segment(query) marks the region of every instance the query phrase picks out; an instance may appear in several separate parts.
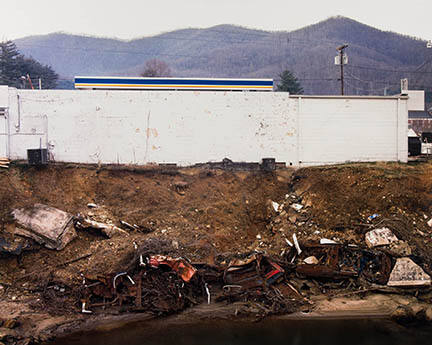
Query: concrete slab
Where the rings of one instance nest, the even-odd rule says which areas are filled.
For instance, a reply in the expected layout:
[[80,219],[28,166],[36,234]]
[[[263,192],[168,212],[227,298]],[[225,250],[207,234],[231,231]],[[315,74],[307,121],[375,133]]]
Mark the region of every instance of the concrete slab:
[[431,279],[429,275],[424,272],[422,268],[415,263],[409,258],[398,258],[396,263],[390,275],[389,280],[387,284],[389,286],[406,287],[415,286],[424,286],[431,285]]
[[73,216],[67,212],[42,204],[35,204],[32,208],[27,208],[15,209],[12,213],[18,226],[19,226],[15,231],[16,234],[34,239],[37,242],[46,246],[47,248],[52,249],[61,250],[72,240],[77,236],[73,223]]
[[388,245],[393,242],[397,242],[398,238],[394,235],[390,229],[386,228],[382,228],[378,229],[375,229],[370,231],[366,233],[365,238],[366,243],[369,248],[375,247],[378,246]]

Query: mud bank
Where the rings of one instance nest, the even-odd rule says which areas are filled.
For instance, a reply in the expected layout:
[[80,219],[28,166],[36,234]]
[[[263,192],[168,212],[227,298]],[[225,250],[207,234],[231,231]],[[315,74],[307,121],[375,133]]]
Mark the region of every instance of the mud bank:
[[[425,163],[414,165],[384,164],[358,164],[296,170],[282,169],[273,172],[233,171],[206,168],[172,169],[150,167],[135,169],[57,165],[42,169],[14,166],[0,174],[0,235],[4,245],[0,257],[0,343],[38,343],[79,331],[99,329],[137,321],[148,324],[161,317],[169,323],[220,320],[258,321],[279,313],[285,319],[390,317],[405,325],[431,321],[431,294],[429,286],[404,288],[386,286],[375,255],[389,255],[389,269],[393,268],[399,258],[407,256],[429,275],[432,271],[432,229],[428,224],[432,216],[432,164]],[[77,237],[61,250],[53,250],[14,233],[18,225],[10,214],[17,208],[28,209],[40,203],[102,223],[115,225],[125,231],[124,235],[109,238],[96,229],[76,228]],[[153,274],[158,291],[145,291],[139,303],[128,294],[121,303],[105,291],[84,291],[82,286],[96,283],[109,287],[117,274],[126,272],[134,283],[140,271],[140,256],[137,248],[149,248],[147,243],[160,243],[148,254],[187,258],[202,274],[190,290],[171,269],[152,268],[142,281],[144,288]],[[256,264],[248,259],[257,253],[282,267],[267,285],[266,273],[275,272],[273,265],[259,266],[261,277],[266,280],[264,289],[256,286],[246,288],[241,276],[231,275],[236,284],[227,284],[225,271],[233,261],[246,272],[249,266],[256,270]],[[366,248],[365,239],[366,232],[383,227],[389,228],[403,245],[404,251],[396,253],[393,247]],[[340,258],[333,263],[327,260],[329,253],[315,248],[323,238],[333,242]],[[312,256],[327,269],[318,272],[321,276],[307,276],[312,271],[296,269]],[[125,275],[117,278],[116,295],[132,288]],[[368,268],[355,262],[365,262],[366,252],[376,263]],[[241,286],[243,290],[226,293],[224,285]],[[171,292],[163,291],[165,277],[172,283]],[[294,234],[302,249],[301,255],[294,246]],[[181,302],[172,298],[180,293],[188,298]],[[207,304],[206,282],[211,296],[211,305]],[[82,301],[92,313],[82,313]],[[100,283],[108,277],[110,284]]]
[[[220,344],[224,343],[239,344],[258,344],[268,341],[292,341],[296,339],[299,344],[319,343],[324,344],[362,344],[370,342],[377,344],[403,344],[409,341],[418,344],[428,344],[432,331],[431,327],[424,324],[401,325],[391,320],[389,312],[400,303],[412,303],[408,300],[392,299],[396,296],[371,295],[357,301],[350,299],[336,299],[330,309],[325,303],[316,311],[308,313],[299,312],[288,315],[273,316],[257,322],[253,314],[239,314],[238,311],[245,307],[241,302],[234,305],[199,305],[179,314],[161,319],[125,320],[114,322],[105,321],[96,326],[61,335],[53,342],[46,343],[51,345],[98,344],[116,345],[123,343],[126,338],[130,344],[169,344],[173,342],[183,344]],[[376,302],[383,302],[387,307],[378,307]]]

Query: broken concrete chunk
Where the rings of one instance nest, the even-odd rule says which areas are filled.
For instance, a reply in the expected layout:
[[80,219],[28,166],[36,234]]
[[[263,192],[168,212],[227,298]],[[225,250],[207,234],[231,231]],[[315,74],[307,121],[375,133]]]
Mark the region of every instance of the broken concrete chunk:
[[398,238],[394,235],[390,229],[386,228],[382,228],[378,229],[375,229],[366,233],[365,238],[366,243],[369,248],[385,245],[389,245],[390,243],[398,241]]
[[304,259],[304,263],[309,264],[315,264],[315,265],[319,263],[318,259],[314,256],[309,256],[311,257],[306,257],[308,258]]
[[85,218],[79,215],[78,217],[78,221],[76,224],[78,228],[85,229],[89,228],[98,229],[104,234],[108,237],[110,238],[116,235],[128,235],[128,232],[127,232],[112,224],[107,224],[91,220],[92,219],[86,218]]
[[430,276],[425,273],[421,267],[414,263],[411,259],[407,258],[398,258],[396,263],[390,275],[387,285],[390,286],[402,287],[407,286],[425,286],[431,284],[431,280]]
[[37,242],[46,246],[47,248],[52,249],[61,250],[71,241],[77,236],[73,223],[73,216],[67,212],[42,204],[35,204],[32,208],[27,208],[15,209],[12,213],[19,227],[15,231],[16,234],[34,239]]

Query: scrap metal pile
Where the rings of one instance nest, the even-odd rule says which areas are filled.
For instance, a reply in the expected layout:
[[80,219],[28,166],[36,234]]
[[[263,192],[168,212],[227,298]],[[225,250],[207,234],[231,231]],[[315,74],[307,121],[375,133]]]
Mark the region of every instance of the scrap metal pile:
[[153,254],[138,250],[134,258],[135,263],[127,265],[128,270],[97,276],[83,276],[81,291],[81,312],[86,313],[91,313],[100,309],[117,308],[121,311],[148,312],[159,314],[167,314],[177,312],[189,306],[204,302],[209,304],[215,301],[230,300],[256,301],[260,303],[265,311],[274,313],[289,310],[292,303],[287,303],[282,294],[275,286],[285,280],[285,270],[277,263],[273,261],[268,257],[260,254],[255,254],[244,260],[233,260],[226,267],[203,264],[191,264],[187,259],[165,255]]
[[87,275],[83,278],[82,301],[82,313],[91,313],[95,309],[100,307],[104,308],[115,306],[120,307],[122,311],[148,311],[158,313],[172,313],[183,309],[192,304],[198,304],[196,300],[202,293],[199,289],[199,279],[197,275],[197,269],[184,259],[160,255],[139,255],[139,261],[132,270],[92,277]]
[[308,307],[312,305],[310,298],[314,291],[304,292],[304,286],[315,284],[321,294],[331,289],[355,291],[373,287],[390,287],[430,286],[430,277],[409,258],[395,258],[381,249],[354,246],[331,243],[326,244],[297,242],[281,257],[275,259],[262,253],[253,253],[242,258],[234,257],[220,265],[194,264],[184,258],[156,254],[143,250],[137,250],[132,263],[125,266],[125,270],[94,277],[85,276],[81,290],[81,312],[90,313],[117,307],[118,311],[151,312],[159,315],[177,312],[198,303],[229,302],[242,301],[254,306],[263,315],[294,312],[302,306]]

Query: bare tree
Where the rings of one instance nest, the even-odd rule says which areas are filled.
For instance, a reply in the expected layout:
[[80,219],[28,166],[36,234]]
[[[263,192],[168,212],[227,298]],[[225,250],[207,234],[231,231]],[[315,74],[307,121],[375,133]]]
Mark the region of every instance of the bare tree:
[[171,76],[171,71],[167,63],[161,60],[155,59],[151,59],[146,62],[145,65],[143,72],[140,73],[140,76],[145,77],[167,77]]

